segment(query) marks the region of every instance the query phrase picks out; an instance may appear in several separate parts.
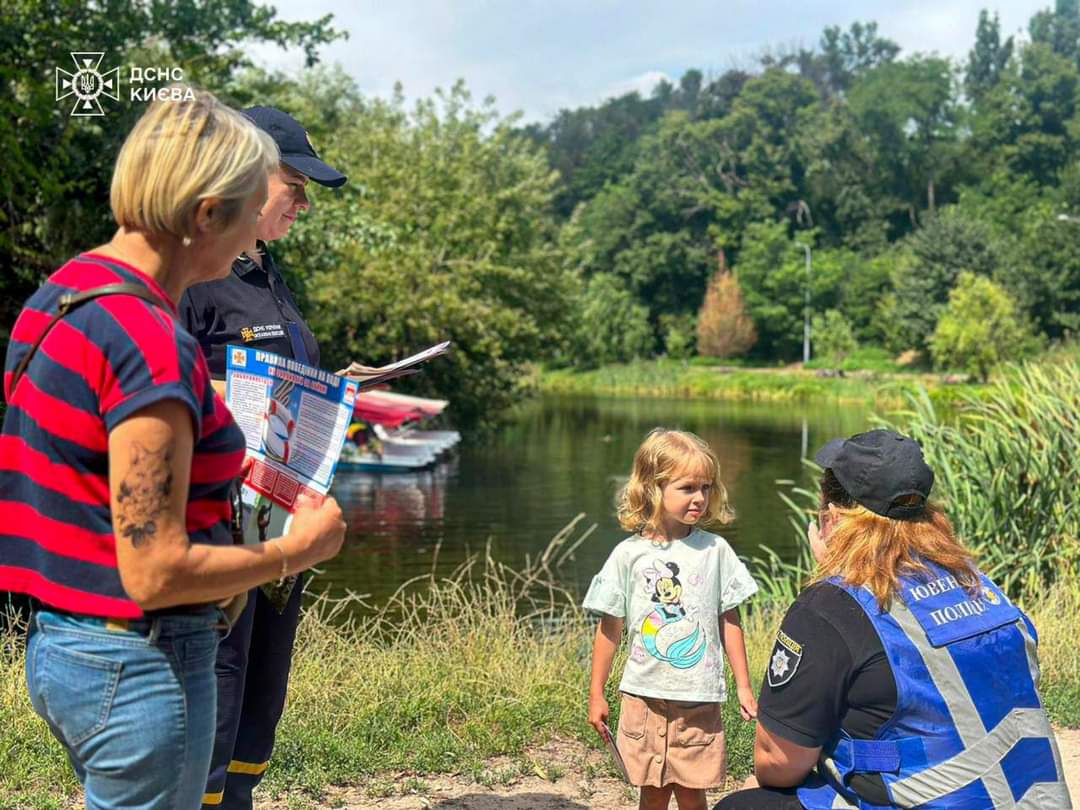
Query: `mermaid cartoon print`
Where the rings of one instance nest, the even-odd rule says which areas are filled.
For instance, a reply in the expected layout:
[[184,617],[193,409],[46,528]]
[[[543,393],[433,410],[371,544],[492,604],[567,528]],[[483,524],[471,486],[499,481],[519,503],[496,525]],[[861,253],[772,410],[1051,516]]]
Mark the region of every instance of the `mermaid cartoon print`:
[[683,586],[679,578],[680,567],[674,562],[666,563],[656,559],[644,573],[645,589],[655,606],[644,618],[640,631],[642,644],[649,655],[678,669],[691,669],[701,661],[706,651],[706,638],[698,621],[696,608],[685,606],[683,599]]

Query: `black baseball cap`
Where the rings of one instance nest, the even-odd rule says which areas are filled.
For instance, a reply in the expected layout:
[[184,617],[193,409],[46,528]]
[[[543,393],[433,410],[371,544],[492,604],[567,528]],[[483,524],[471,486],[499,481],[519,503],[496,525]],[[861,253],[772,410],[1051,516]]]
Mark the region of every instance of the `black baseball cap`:
[[316,152],[305,129],[291,116],[277,108],[256,106],[242,112],[261,129],[271,136],[279,148],[281,162],[324,186],[336,188],[342,186],[348,178],[322,161]]
[[[815,461],[824,468],[831,469],[838,481],[854,500],[871,511],[888,518],[903,519],[916,517],[922,513],[934,482],[934,473],[925,462],[920,445],[913,439],[885,429],[877,429],[847,438],[830,441],[815,455]],[[919,496],[919,503],[896,503],[900,499],[912,495]]]

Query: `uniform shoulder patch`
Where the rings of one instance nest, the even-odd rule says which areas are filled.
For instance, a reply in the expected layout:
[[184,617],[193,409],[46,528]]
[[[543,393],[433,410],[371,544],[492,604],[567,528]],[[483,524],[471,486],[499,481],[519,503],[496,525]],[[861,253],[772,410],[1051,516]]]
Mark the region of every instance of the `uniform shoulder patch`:
[[777,633],[776,640],[771,654],[767,671],[767,680],[770,687],[775,688],[782,686],[791,681],[797,670],[803,654],[803,647],[780,629]]

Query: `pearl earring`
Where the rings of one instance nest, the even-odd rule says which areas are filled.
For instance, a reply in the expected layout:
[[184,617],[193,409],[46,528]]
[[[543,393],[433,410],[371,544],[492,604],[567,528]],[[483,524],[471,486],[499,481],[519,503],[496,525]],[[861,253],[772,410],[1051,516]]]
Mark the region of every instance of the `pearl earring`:
[[181,239],[183,247],[189,247],[192,242],[191,236],[185,236]]

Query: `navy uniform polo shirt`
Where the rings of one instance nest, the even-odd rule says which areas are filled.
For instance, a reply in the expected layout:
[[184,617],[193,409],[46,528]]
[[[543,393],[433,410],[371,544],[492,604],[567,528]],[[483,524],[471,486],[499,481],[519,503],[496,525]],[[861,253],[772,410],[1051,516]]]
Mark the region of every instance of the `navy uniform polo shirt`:
[[[181,320],[185,327],[199,342],[213,378],[224,379],[226,368],[225,345],[230,344],[244,345],[303,361],[313,366],[319,366],[320,354],[316,339],[304,321],[293,297],[264,243],[259,242],[258,247],[262,257],[262,268],[246,256],[237,257],[227,278],[193,285],[184,294],[179,309]],[[306,359],[293,349],[293,339],[299,339],[307,355]]]

